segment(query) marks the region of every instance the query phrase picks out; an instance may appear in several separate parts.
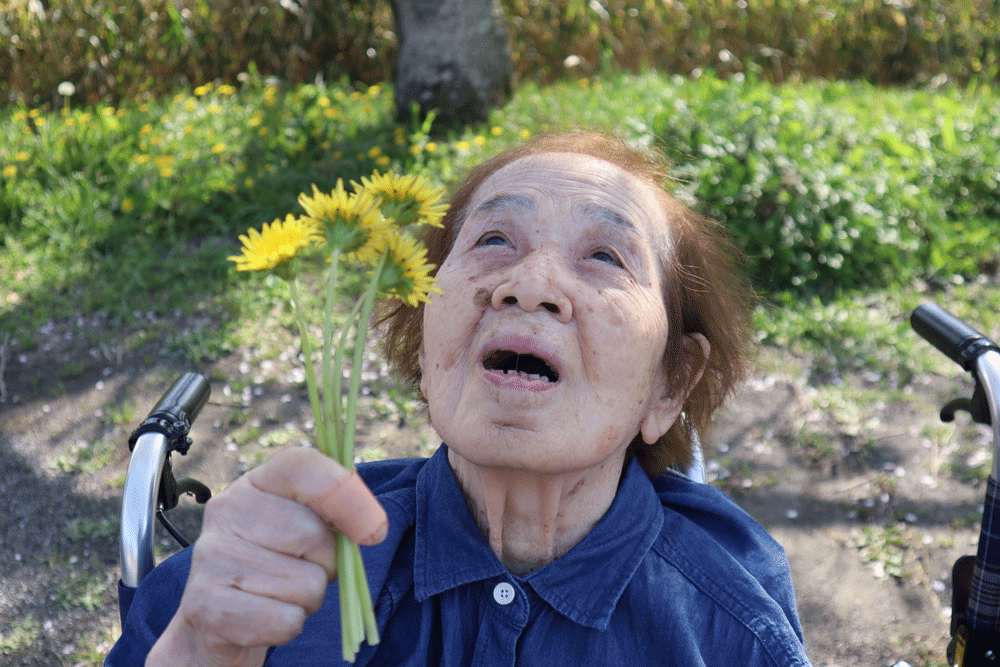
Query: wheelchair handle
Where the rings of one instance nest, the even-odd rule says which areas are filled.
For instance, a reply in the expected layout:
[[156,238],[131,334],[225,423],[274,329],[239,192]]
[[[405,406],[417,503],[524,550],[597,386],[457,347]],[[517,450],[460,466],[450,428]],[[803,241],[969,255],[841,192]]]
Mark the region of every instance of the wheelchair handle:
[[968,372],[974,372],[976,361],[980,355],[989,350],[1000,352],[1000,347],[980,333],[935,303],[926,303],[917,307],[911,315],[911,325],[916,332]]
[[186,452],[192,441],[187,436],[191,424],[206,403],[210,394],[210,385],[202,375],[195,373],[185,373],[165,392],[142,425],[128,438],[132,454],[127,471],[122,504],[120,549],[123,585],[135,588],[155,565],[154,538],[154,517],[159,505],[160,489],[164,468],[172,451]]

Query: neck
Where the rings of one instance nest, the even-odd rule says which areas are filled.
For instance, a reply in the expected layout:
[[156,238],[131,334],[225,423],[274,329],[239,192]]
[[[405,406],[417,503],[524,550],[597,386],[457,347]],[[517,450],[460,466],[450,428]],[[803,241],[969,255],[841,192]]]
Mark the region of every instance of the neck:
[[607,511],[615,497],[624,461],[624,455],[615,457],[587,470],[553,474],[499,467],[479,466],[449,449],[449,460],[479,526],[493,551],[505,567],[514,574],[524,574],[536,570],[566,553],[586,535]]

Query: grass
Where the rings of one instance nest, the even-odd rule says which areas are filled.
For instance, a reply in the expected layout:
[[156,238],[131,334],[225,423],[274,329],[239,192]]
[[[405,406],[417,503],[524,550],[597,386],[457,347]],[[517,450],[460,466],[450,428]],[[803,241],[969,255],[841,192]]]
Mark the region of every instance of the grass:
[[[257,313],[272,310],[283,287],[271,278],[236,276],[226,259],[243,230],[297,209],[296,195],[313,183],[330,188],[337,178],[356,179],[376,168],[427,174],[446,185],[480,159],[540,131],[573,126],[607,128],[644,143],[658,140],[651,128],[681,100],[720,85],[652,75],[619,75],[565,82],[546,87],[524,84],[504,110],[495,112],[487,124],[443,137],[430,134],[427,126],[399,127],[392,122],[392,91],[378,86],[356,91],[346,83],[284,87],[249,75],[241,88],[206,85],[167,100],[112,107],[66,108],[50,114],[16,105],[0,110],[0,164],[5,164],[0,181],[0,285],[0,331],[11,332],[21,347],[32,348],[40,328],[53,321],[97,315],[134,346],[165,337],[170,351],[198,360],[218,358],[251,339]],[[927,296],[928,287],[914,283],[816,295],[775,291],[756,319],[759,340],[814,359],[813,373],[836,382],[841,373],[861,370],[884,377],[887,386],[903,384],[933,361],[905,362],[905,358],[928,358],[908,329],[906,314]],[[949,275],[949,304],[974,322],[989,322],[1000,307],[998,293]],[[821,84],[799,84],[793,94],[806,98],[843,96],[844,84],[835,84],[836,96]],[[885,108],[900,108],[913,96],[907,91],[881,91]],[[950,110],[964,102],[959,90],[939,93]],[[195,325],[177,332],[170,319],[180,314]],[[981,89],[966,100],[969,106],[983,105]],[[871,98],[871,87],[858,87],[857,99]],[[921,93],[921,99],[935,101],[934,93]],[[68,378],[78,371],[71,368],[60,371]]]

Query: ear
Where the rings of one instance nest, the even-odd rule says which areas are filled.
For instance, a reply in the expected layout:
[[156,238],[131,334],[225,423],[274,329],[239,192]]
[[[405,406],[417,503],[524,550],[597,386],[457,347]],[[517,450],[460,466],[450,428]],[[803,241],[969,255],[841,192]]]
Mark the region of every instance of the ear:
[[671,427],[679,416],[690,393],[702,377],[710,352],[710,344],[706,337],[698,332],[682,336],[682,359],[679,367],[683,376],[684,383],[679,386],[677,380],[664,379],[664,393],[654,403],[640,424],[640,432],[645,443],[651,445],[656,443]]

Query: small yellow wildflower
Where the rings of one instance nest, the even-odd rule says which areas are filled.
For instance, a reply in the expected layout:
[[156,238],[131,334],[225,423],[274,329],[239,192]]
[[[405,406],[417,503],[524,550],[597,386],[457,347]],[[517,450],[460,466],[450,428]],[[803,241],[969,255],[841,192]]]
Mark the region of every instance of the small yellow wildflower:
[[203,96],[212,90],[213,86],[213,82],[209,82],[194,88],[194,94],[199,97]]
[[379,208],[380,201],[370,192],[347,193],[342,179],[338,179],[336,186],[329,194],[322,193],[316,186],[312,186],[313,195],[300,194],[298,201],[312,221],[325,232],[327,242],[331,247],[342,250],[352,262],[370,263],[373,257],[377,257],[381,237],[387,235],[391,229],[391,222],[385,219]]
[[478,135],[474,138],[473,142],[474,142],[476,146],[480,146],[481,148],[484,144],[485,146],[486,141],[485,137],[482,135]]
[[391,164],[391,159],[387,156],[383,155],[376,160],[376,165],[384,168]]
[[519,134],[520,134],[520,138],[523,140],[528,140],[531,136],[531,131],[527,129],[522,129]]
[[134,205],[131,199],[127,198],[122,201],[120,208],[123,213],[131,213],[134,209]]
[[211,150],[212,154],[220,154],[225,152],[226,148],[226,144],[219,142],[214,145]]
[[502,127],[497,126],[493,126],[490,131],[493,136],[498,137],[502,135],[503,131]]
[[8,179],[14,178],[17,174],[18,168],[13,165],[9,165],[4,168],[3,172],[3,176]]
[[140,165],[144,165],[149,163],[151,159],[149,155],[145,154],[137,154],[133,159],[133,163]]
[[112,107],[105,107],[101,109],[102,116],[103,115],[106,117],[111,117],[115,115],[115,109]]
[[436,279],[429,275],[435,267],[427,262],[427,249],[419,242],[403,234],[395,233],[386,237],[386,247],[387,255],[386,264],[379,287],[391,298],[395,298],[412,307],[417,307],[419,303],[429,301],[429,296],[432,292],[441,294],[441,290],[435,287]]
[[317,103],[321,108],[327,108],[331,106],[331,102],[329,98],[325,96],[321,96],[323,97],[318,98]]
[[236,93],[236,89],[234,86],[227,84],[223,84],[218,87],[217,92],[221,95],[232,95]]
[[437,143],[432,141],[427,143],[425,149],[430,153],[436,153],[438,148],[438,144]]
[[456,143],[456,149],[459,151],[467,151],[470,147],[470,142],[462,140]]
[[19,162],[24,162],[28,160],[29,156],[28,152],[22,150],[15,154],[15,160]]
[[351,182],[355,189],[367,191],[396,206],[396,223],[403,226],[415,223],[439,226],[447,210],[447,204],[441,203],[445,192],[443,187],[434,187],[427,176],[397,175],[390,171],[383,174],[374,171],[370,178],[362,177],[361,184]]
[[372,159],[377,158],[382,155],[382,151],[380,147],[374,145],[368,152],[368,157]]
[[270,224],[264,223],[261,232],[251,228],[247,234],[239,237],[243,245],[241,254],[226,258],[235,263],[237,271],[252,271],[273,270],[288,262],[300,251],[320,239],[319,231],[313,221],[288,214],[283,222],[279,217]]

